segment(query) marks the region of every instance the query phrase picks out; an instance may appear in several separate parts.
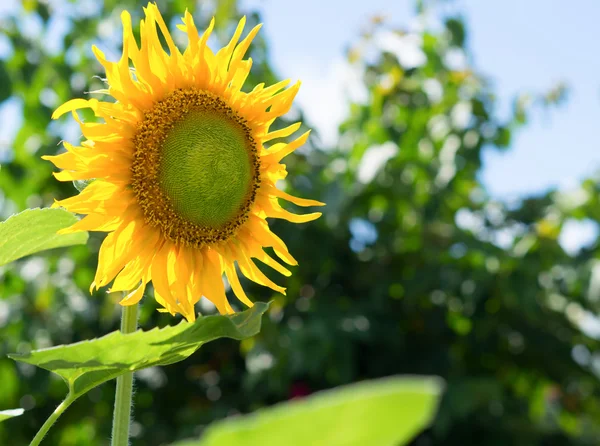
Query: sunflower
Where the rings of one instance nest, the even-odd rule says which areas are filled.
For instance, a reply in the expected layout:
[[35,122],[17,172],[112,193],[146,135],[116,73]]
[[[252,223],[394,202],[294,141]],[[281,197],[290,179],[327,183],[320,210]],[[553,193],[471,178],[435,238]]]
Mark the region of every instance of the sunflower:
[[[123,50],[120,60],[110,63],[98,48],[93,48],[95,56],[105,69],[108,88],[98,92],[111,96],[111,101],[73,99],[60,106],[53,114],[53,120],[70,111],[79,124],[85,139],[79,147],[64,143],[66,153],[45,157],[61,170],[53,175],[60,181],[93,180],[80,194],[53,204],[85,216],[63,232],[102,231],[107,233],[99,251],[97,273],[89,291],[108,285],[114,279],[110,292],[125,292],[120,305],[134,305],[140,301],[148,284],[152,282],[156,301],[162,306],[161,311],[182,314],[189,322],[195,319],[194,305],[203,296],[210,300],[222,314],[234,313],[227,299],[223,279],[224,273],[236,297],[247,306],[253,305],[242,288],[235,264],[243,275],[254,282],[282,293],[286,290],[271,281],[256,265],[256,259],[288,277],[291,272],[264,250],[270,246],[279,259],[289,265],[297,264],[282,240],[269,229],[266,218],[282,218],[298,224],[319,218],[319,212],[299,216],[282,208],[278,200],[285,199],[299,206],[320,206],[320,202],[292,196],[276,187],[276,182],[286,177],[286,169],[281,160],[306,142],[309,131],[290,142],[265,143],[290,136],[300,128],[300,122],[274,132],[269,130],[274,121],[288,111],[300,86],[299,82],[288,88],[289,79],[267,87],[261,83],[249,92],[243,92],[242,87],[250,71],[252,59],[243,57],[261,25],[256,26],[240,42],[246,18],[241,19],[230,42],[215,53],[206,45],[215,24],[213,19],[201,37],[190,14],[187,10],[178,28],[187,34],[188,46],[182,53],[176,46],[156,5],[149,3],[140,24],[140,46],[136,44],[129,12],[122,12]],[[85,108],[91,109],[100,122],[82,122],[76,111]],[[168,49],[162,47],[160,33]]]

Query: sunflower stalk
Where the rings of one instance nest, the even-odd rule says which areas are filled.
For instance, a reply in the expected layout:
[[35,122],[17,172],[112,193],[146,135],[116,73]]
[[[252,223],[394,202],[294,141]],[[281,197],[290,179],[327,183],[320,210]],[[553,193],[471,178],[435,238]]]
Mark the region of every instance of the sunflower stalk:
[[[112,435],[111,446],[127,446],[129,443],[129,436],[131,416],[133,385],[133,371],[120,375],[117,379],[115,401],[113,416]],[[138,312],[138,304],[122,307],[121,332],[125,334],[134,332],[137,328]]]
[[69,393],[65,399],[54,411],[49,417],[39,430],[31,442],[29,446],[35,446],[39,445],[52,426],[56,421],[62,414],[78,397],[69,392]]

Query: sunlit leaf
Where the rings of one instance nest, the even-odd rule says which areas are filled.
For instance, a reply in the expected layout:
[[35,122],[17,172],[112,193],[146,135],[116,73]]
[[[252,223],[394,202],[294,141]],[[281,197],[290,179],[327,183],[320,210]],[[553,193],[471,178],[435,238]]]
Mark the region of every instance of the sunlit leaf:
[[266,303],[256,303],[252,309],[232,315],[225,316],[217,315],[201,317],[192,323],[184,321],[175,326],[126,334],[116,331],[100,338],[68,345],[33,351],[25,354],[8,354],[12,359],[40,367],[60,375],[66,382],[69,387],[70,395],[78,397],[94,387],[129,371],[134,371],[153,366],[168,365],[185,359],[201,347],[204,343],[223,337],[240,340],[254,335],[260,331],[261,317],[268,307]]
[[5,221],[0,223],[0,266],[25,256],[49,249],[87,243],[88,234],[84,232],[60,235],[56,232],[77,222],[77,217],[71,213],[61,209],[29,209],[12,216]]
[[440,379],[432,377],[392,377],[349,385],[318,393],[308,398],[282,403],[246,416],[230,418],[209,427],[203,439],[178,443],[177,446],[302,446],[333,446],[396,445],[405,444],[430,423],[436,412],[443,384]]
[[13,409],[0,411],[0,422],[2,422],[8,419],[22,415],[24,413],[24,409],[20,408],[16,409]]
[[450,33],[451,41],[452,44],[460,47],[464,47],[466,33],[463,21],[460,19],[454,18],[450,18],[446,20],[446,27]]

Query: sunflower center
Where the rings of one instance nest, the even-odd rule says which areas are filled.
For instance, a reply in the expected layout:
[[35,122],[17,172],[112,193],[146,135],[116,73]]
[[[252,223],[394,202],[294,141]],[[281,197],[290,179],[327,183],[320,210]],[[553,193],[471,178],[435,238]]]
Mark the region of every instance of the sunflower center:
[[248,194],[252,178],[252,168],[247,148],[248,141],[242,128],[225,116],[210,110],[191,110],[191,111],[168,132],[162,147],[163,152],[159,175],[159,182],[164,192],[171,200],[173,208],[182,218],[199,225],[209,227],[221,227],[233,218],[238,213]]
[[224,100],[210,93],[195,89],[181,90],[173,92],[146,113],[133,139],[135,147],[132,169],[132,188],[148,223],[160,229],[165,237],[174,242],[196,247],[200,247],[229,239],[246,220],[260,183],[259,160],[255,141],[247,124]]

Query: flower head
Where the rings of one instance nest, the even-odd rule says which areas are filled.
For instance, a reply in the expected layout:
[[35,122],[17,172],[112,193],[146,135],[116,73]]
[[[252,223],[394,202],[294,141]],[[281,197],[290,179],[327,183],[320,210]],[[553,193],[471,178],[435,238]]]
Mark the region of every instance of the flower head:
[[[297,223],[314,220],[322,214],[295,215],[282,208],[277,199],[284,199],[300,206],[320,206],[321,202],[293,197],[274,186],[288,174],[281,160],[307,141],[308,132],[289,143],[280,142],[264,147],[266,142],[289,136],[300,128],[300,122],[276,131],[269,131],[271,124],[289,110],[300,84],[286,88],[288,80],[266,87],[261,83],[248,93],[241,91],[253,61],[243,57],[260,27],[256,26],[240,41],[246,19],[241,20],[230,42],[215,53],[206,45],[215,22],[200,36],[191,15],[186,11],[179,29],[187,34],[189,44],[183,53],[177,48],[156,5],[151,3],[144,9],[145,17],[141,22],[139,47],[134,37],[129,13],[123,12],[123,52],[120,61],[110,63],[98,48],[92,50],[105,69],[108,89],[101,91],[115,99],[110,101],[76,99],[66,102],[53,113],[54,119],[71,110],[85,138],[80,147],[65,143],[66,153],[44,157],[63,171],[54,174],[59,181],[94,180],[78,195],[54,204],[86,216],[65,231],[103,231],[108,233],[99,251],[98,267],[91,289],[107,285],[114,279],[111,290],[127,292],[121,305],[134,305],[141,299],[148,283],[153,282],[155,299],[171,314],[180,313],[189,320],[195,319],[194,304],[203,296],[210,300],[222,314],[234,312],[226,297],[222,277],[224,273],[237,298],[247,306],[253,306],[241,287],[235,263],[243,275],[255,282],[282,293],[286,290],[272,282],[254,263],[257,259],[286,276],[292,274],[280,262],[266,253],[264,247],[272,247],[278,258],[289,265],[297,264],[282,240],[270,231],[266,218],[282,218]],[[75,110],[89,108],[104,122],[88,123],[80,120]],[[167,51],[161,43],[159,31],[166,41]]]

